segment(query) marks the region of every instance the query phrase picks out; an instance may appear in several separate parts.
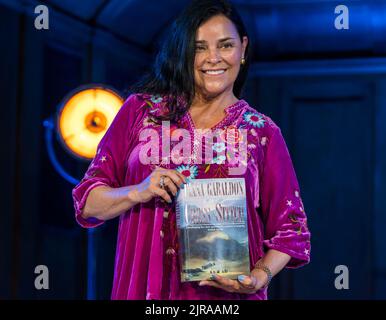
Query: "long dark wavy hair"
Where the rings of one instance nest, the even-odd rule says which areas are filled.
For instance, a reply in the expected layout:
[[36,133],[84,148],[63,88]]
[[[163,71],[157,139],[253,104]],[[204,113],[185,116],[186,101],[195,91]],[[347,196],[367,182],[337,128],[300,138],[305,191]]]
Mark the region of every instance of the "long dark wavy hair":
[[[155,121],[170,120],[172,123],[178,121],[187,111],[191,105],[195,94],[194,68],[195,52],[195,39],[197,30],[201,25],[212,17],[221,14],[225,16],[233,22],[242,42],[243,36],[248,36],[245,26],[239,14],[233,5],[229,1],[223,0],[193,0],[175,20],[165,38],[149,72],[145,73],[141,79],[129,88],[129,92],[136,93],[144,93],[154,95],[166,96],[168,100],[168,113],[156,117]],[[240,66],[240,71],[234,84],[233,91],[234,95],[240,100],[242,91],[247,75],[250,57],[250,41],[245,52],[245,64]]]

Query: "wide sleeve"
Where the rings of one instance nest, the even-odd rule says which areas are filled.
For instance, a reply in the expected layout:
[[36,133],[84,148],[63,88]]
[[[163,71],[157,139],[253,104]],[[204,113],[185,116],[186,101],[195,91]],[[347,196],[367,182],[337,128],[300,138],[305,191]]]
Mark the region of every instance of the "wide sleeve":
[[307,226],[307,219],[302,200],[300,196],[300,191],[297,179],[289,152],[279,127],[274,126],[272,135],[268,138],[267,149],[266,149],[260,188],[261,196],[261,213],[265,229],[263,243],[266,249],[274,249],[286,253],[292,257],[286,267],[289,268],[298,268],[310,262],[310,233]]
[[84,219],[81,215],[85,205],[88,196],[92,189],[98,186],[108,186],[113,188],[117,188],[123,186],[125,174],[125,157],[130,148],[133,139],[132,135],[136,119],[138,116],[138,109],[141,101],[133,93],[122,106],[98,145],[96,155],[90,164],[83,178],[74,188],[72,192],[76,220],[82,227],[89,228],[101,225],[104,221],[94,218]]

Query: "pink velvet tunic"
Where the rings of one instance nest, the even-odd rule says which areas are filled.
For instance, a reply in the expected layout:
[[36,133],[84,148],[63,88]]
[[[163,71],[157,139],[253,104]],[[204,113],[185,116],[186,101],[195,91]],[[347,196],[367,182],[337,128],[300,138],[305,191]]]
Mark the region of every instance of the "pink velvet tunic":
[[[247,133],[247,156],[245,160],[246,170],[238,175],[230,175],[228,157],[218,156],[209,163],[195,164],[193,160],[174,165],[169,156],[160,158],[159,166],[180,171],[189,179],[200,178],[244,177],[247,188],[247,215],[250,261],[250,269],[271,248],[292,256],[286,268],[297,268],[310,262],[310,233],[307,226],[307,219],[301,197],[297,179],[289,153],[279,127],[267,116],[255,110],[244,100],[240,100],[234,104],[226,107],[226,117],[210,129],[227,129],[231,128],[244,129]],[[254,300],[267,299],[267,290],[263,289],[254,294],[238,294],[207,286],[198,287],[198,282],[181,282],[178,254],[178,243],[175,214],[175,203],[169,204],[157,197],[146,203],[136,205],[119,217],[119,224],[112,295],[112,299],[250,299]],[[140,157],[140,150],[147,141],[141,141],[140,135],[146,128],[160,131],[162,126],[152,122],[150,115],[164,113],[167,102],[166,97],[143,94],[132,94],[125,102],[98,147],[97,153],[80,183],[73,190],[73,196],[76,220],[82,227],[89,228],[98,226],[105,222],[92,218],[85,220],[80,216],[89,192],[94,188],[101,185],[117,188],[141,183],[154,169],[156,164],[144,164]],[[172,125],[170,131],[180,128],[188,129],[193,138],[195,126],[188,111],[176,125]],[[220,141],[212,145],[213,151],[222,151],[226,145]],[[235,134],[234,141],[243,139]],[[196,141],[192,138],[192,151]]]

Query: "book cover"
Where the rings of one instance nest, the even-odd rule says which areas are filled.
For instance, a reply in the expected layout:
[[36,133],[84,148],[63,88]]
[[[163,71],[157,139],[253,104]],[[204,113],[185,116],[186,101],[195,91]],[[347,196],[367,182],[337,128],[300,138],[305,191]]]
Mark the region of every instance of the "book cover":
[[250,270],[247,222],[246,191],[244,178],[215,178],[213,179],[192,179],[178,192],[176,200],[176,214],[179,242],[179,256],[181,268],[181,282],[209,279],[212,273],[235,280],[239,274],[249,274]]

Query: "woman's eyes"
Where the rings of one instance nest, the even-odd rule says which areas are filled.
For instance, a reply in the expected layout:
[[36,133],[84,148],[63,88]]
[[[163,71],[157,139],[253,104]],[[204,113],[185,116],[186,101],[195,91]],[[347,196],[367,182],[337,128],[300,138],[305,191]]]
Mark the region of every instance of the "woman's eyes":
[[[221,45],[221,48],[232,48],[233,46],[233,44],[231,43],[225,43]],[[206,47],[204,46],[196,46],[196,50],[201,51],[206,49]]]
[[233,46],[233,44],[231,43],[225,43],[223,46],[223,47],[228,48],[234,47]]

